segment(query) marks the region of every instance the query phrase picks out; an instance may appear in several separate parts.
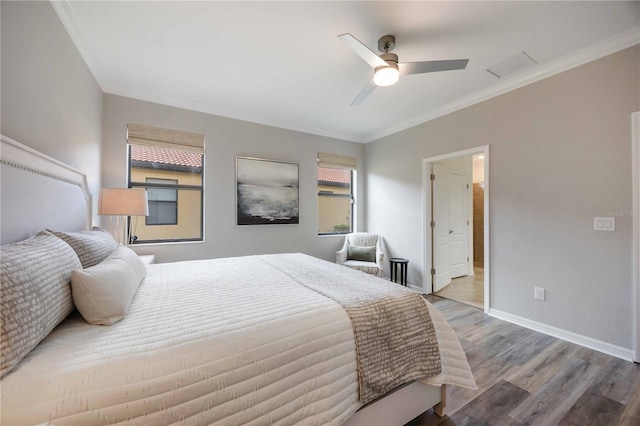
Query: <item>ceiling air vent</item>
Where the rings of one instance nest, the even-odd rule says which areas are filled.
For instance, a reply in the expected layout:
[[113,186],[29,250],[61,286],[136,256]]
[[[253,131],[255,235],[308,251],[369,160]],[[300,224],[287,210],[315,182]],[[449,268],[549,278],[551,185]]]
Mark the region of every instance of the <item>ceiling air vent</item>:
[[489,73],[498,78],[503,78],[511,74],[513,74],[521,70],[537,63],[536,61],[523,51],[494,66],[487,69]]

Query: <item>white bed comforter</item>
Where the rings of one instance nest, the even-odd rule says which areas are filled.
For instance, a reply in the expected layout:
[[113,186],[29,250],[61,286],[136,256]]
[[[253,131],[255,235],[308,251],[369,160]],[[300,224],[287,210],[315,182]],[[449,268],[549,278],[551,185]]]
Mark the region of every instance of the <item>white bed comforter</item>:
[[[110,327],[88,325],[78,314],[69,318],[51,334],[1,382],[1,420],[5,425],[46,423],[83,425],[124,423],[161,425],[174,423],[193,424],[340,424],[359,408],[355,345],[349,317],[339,304],[301,285],[256,257],[233,258],[151,265],[125,319]],[[430,307],[442,356],[443,374],[429,380],[434,384],[451,383],[469,387],[475,386],[466,358],[454,333],[436,309]]]

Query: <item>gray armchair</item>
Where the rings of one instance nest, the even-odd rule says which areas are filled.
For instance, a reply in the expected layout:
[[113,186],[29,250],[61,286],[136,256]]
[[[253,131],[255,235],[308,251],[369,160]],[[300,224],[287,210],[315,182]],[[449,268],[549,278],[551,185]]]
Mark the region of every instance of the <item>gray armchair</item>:
[[[382,249],[382,238],[379,234],[363,233],[352,233],[346,235],[345,241],[342,249],[336,253],[336,263],[358,270],[381,277],[383,276],[383,261],[384,255]],[[359,260],[348,260],[348,246],[367,247],[376,247],[375,262],[370,262]]]

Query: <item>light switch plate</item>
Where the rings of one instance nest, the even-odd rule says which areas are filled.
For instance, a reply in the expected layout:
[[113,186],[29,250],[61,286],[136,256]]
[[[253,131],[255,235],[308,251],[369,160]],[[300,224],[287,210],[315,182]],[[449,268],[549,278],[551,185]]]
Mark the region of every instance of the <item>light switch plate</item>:
[[594,231],[615,231],[615,217],[594,217]]

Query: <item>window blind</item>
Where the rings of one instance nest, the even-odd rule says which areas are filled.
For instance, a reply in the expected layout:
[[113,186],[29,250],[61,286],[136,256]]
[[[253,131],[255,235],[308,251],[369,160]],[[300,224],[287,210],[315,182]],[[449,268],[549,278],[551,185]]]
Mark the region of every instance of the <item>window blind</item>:
[[318,166],[321,167],[336,168],[352,170],[357,170],[357,158],[335,154],[325,153],[318,153]]
[[185,150],[196,152],[202,154],[204,153],[204,135],[180,131],[159,128],[136,124],[127,124],[127,140],[129,144],[141,145],[162,148]]

